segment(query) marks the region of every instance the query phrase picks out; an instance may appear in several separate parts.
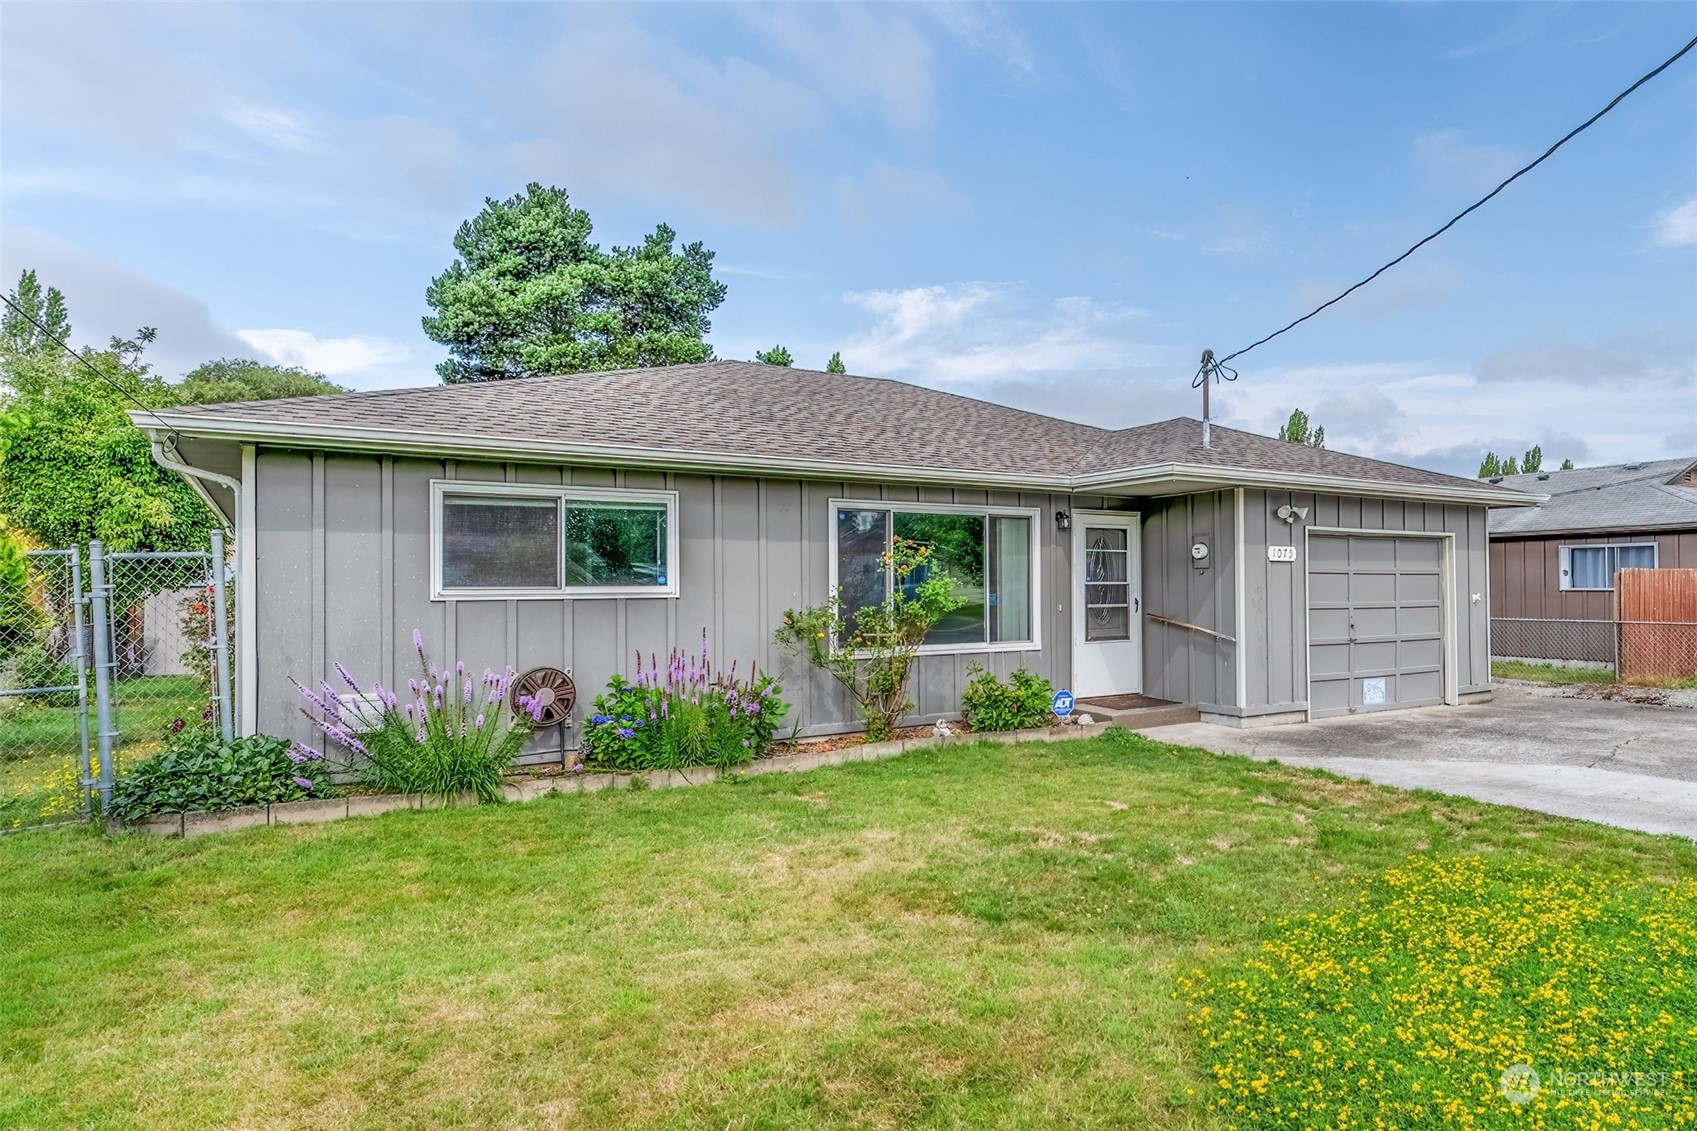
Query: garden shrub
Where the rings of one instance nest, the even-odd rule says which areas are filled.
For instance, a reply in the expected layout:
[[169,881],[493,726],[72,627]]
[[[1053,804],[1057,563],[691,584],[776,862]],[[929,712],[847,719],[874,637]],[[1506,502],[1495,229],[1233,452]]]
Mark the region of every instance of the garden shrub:
[[449,800],[469,791],[485,802],[504,801],[502,786],[531,732],[543,705],[520,695],[516,712],[509,710],[506,699],[518,674],[510,667],[500,674],[486,668],[478,680],[469,675],[463,662],[439,669],[426,656],[421,633],[415,630],[412,638],[423,678],[408,678],[409,701],[403,704],[396,693],[374,683],[369,699],[345,667],[335,664],[338,676],[361,700],[352,701],[325,681],[318,692],[296,685],[314,710],[302,712],[334,743],[354,755],[347,768],[365,784],[389,793],[420,793]]
[[213,735],[193,734],[179,739],[157,755],[126,768],[114,786],[110,812],[129,821],[160,813],[227,810],[247,806],[334,796],[321,754],[277,737],[258,734],[226,742]]
[[594,700],[592,716],[583,724],[579,751],[586,764],[621,771],[676,769],[701,765],[724,767],[744,764],[769,752],[789,705],[781,697],[782,688],[774,678],[751,668],[748,678],[738,679],[735,662],[727,673],[712,667],[705,630],[699,657],[674,649],[663,670],[653,656],[646,671],[638,653],[634,683],[615,673],[606,690]]
[[833,587],[828,601],[821,606],[787,611],[775,637],[779,643],[804,655],[813,666],[827,671],[849,692],[866,726],[868,742],[887,741],[901,717],[914,708],[906,693],[919,646],[942,618],[966,602],[955,594],[956,579],[932,560],[930,548],[896,535],[881,561],[888,583],[883,603],[855,610],[844,610],[839,587]]
[[1054,692],[1051,682],[1022,667],[1011,673],[1005,684],[992,673],[975,664],[971,670],[973,674],[962,694],[962,712],[973,731],[1007,731],[1042,727],[1051,722]]

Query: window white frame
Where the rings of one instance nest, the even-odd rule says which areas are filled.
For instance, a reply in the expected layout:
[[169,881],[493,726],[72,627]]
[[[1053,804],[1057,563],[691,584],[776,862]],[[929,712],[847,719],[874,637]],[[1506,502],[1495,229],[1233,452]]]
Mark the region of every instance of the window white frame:
[[828,501],[828,560],[829,582],[832,592],[837,589],[839,556],[837,529],[837,512],[840,508],[882,511],[888,513],[954,514],[1029,519],[1030,545],[1029,550],[1030,574],[1031,640],[993,643],[923,644],[916,649],[920,655],[950,655],[1040,651],[1044,608],[1041,583],[1041,508],[968,504],[949,504],[920,501],[834,498]]
[[[679,591],[679,568],[678,492],[437,479],[431,481],[431,600],[593,599],[602,598],[676,598]],[[556,551],[561,585],[553,587],[523,588],[445,588],[442,583],[443,557],[443,504],[448,496],[555,500],[560,509]],[[666,509],[666,584],[662,586],[566,586],[566,505],[573,501],[618,505],[628,504],[663,505]]]
[[[1642,549],[1647,548],[1651,551],[1652,565],[1648,568],[1659,568],[1659,543],[1653,542],[1604,543],[1564,545],[1559,548],[1559,574],[1558,583],[1560,591],[1589,592],[1611,592],[1615,588],[1614,579],[1619,570],[1619,550],[1624,549]],[[1608,585],[1601,587],[1580,586],[1573,584],[1572,555],[1573,550],[1605,552],[1608,563],[1607,573]]]

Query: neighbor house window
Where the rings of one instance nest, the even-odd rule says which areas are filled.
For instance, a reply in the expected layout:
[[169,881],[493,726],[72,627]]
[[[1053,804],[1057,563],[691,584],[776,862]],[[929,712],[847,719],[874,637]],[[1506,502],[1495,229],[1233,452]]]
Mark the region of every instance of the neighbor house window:
[[882,559],[896,537],[930,547],[929,565],[918,568],[905,581],[910,588],[922,583],[931,569],[945,570],[954,581],[954,594],[963,603],[932,628],[923,645],[926,649],[960,651],[1033,646],[1036,642],[1033,596],[1036,590],[1036,511],[969,507],[833,502],[834,550],[831,561],[831,583],[837,587],[851,637],[857,610],[882,603],[894,582]]
[[1613,590],[1615,575],[1623,568],[1657,568],[1657,546],[1653,543],[1583,546],[1565,546],[1560,548],[1560,590]]
[[437,597],[523,597],[671,596],[676,594],[676,495],[666,492],[435,481],[433,485],[434,592]]

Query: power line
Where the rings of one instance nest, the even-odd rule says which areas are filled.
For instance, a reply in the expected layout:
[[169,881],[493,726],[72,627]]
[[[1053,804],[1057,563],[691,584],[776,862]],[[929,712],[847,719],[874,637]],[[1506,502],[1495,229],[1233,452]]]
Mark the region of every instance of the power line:
[[95,366],[63,339],[54,334],[31,314],[10,297],[0,293],[0,301],[31,324],[44,337],[58,346],[97,377],[109,385],[150,417],[161,427],[174,434],[174,430],[169,428],[151,407],[146,405],[121,384]]
[[1319,314],[1413,255],[1417,250],[1441,236],[1461,220],[1494,198],[1514,182],[1541,164],[1563,146],[1611,111],[1627,97],[1697,47],[1696,36],[1678,51],[1612,99],[1607,105],[1570,131],[1534,160],[1517,170],[1484,196],[1454,216],[1439,228],[1369,275],[1319,306],[1270,334],[1218,360],[1207,354],[1192,386],[1201,385],[1214,375],[1232,379],[1236,377],[1235,372],[1223,369],[1224,364],[1276,338]]

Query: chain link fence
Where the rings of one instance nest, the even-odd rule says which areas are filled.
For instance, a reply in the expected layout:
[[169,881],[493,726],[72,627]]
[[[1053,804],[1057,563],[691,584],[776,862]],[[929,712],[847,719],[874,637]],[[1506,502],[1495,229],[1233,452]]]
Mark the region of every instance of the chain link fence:
[[45,550],[26,553],[22,566],[0,579],[0,830],[73,819],[86,812],[91,779],[88,711],[89,672],[82,556],[77,550]]
[[235,618],[221,533],[216,531],[208,551],[111,553],[91,542],[85,555],[81,549],[32,551],[23,575],[0,578],[0,831],[84,818],[101,811],[123,766],[157,753],[174,739],[192,739],[196,732],[228,736],[234,731],[228,662]]
[[1663,686],[1697,686],[1697,623],[1536,618],[1493,618],[1490,623],[1492,661],[1551,667],[1593,669],[1624,682]]

